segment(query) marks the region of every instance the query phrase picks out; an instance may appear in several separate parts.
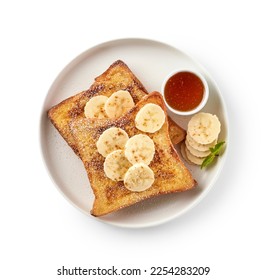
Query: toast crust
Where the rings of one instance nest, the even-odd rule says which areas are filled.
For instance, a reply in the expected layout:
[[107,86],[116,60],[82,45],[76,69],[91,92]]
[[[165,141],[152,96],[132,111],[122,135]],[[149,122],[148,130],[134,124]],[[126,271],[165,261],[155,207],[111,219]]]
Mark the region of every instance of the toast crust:
[[[79,156],[77,145],[69,129],[69,123],[77,116],[83,116],[85,119],[84,112],[84,108],[89,99],[97,95],[104,95],[108,97],[114,92],[120,90],[125,90],[129,91],[135,103],[139,102],[142,98],[148,94],[147,90],[124,62],[120,60],[117,60],[103,73],[99,76],[95,78],[95,81],[89,89],[66,99],[53,107],[48,112],[48,116],[52,123],[75,153]],[[185,138],[185,130],[178,126],[174,121],[170,119],[170,127],[169,131],[171,140],[172,140],[173,144],[177,144]]]
[[[77,116],[71,120],[69,127],[73,137],[76,141],[80,156],[86,169],[95,198],[91,214],[95,216],[101,216],[134,204],[145,199],[163,194],[185,191],[194,188],[196,183],[188,170],[180,159],[171,142],[169,135],[167,117],[164,124],[160,130],[154,133],[144,133],[138,130],[135,126],[135,117],[138,111],[147,103],[153,103],[161,106],[166,115],[166,109],[162,97],[159,93],[155,92],[146,96],[131,109],[127,114],[116,120],[90,120]],[[153,171],[155,175],[155,181],[151,188],[142,192],[132,192],[125,188],[123,182],[115,182],[105,176],[103,168],[104,157],[99,154],[97,150],[96,143],[103,131],[113,126],[121,128],[127,132],[130,137],[140,133],[145,134],[152,138],[155,144],[155,153],[154,158],[149,166]]]

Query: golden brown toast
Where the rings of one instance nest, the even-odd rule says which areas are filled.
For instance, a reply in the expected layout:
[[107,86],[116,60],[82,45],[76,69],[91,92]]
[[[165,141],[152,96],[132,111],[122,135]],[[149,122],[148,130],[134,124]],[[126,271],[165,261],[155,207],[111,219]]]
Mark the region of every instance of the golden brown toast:
[[[126,114],[117,120],[95,119],[88,119],[80,117],[73,118],[70,124],[70,129],[78,148],[82,160],[86,169],[95,198],[91,214],[95,216],[100,216],[134,204],[145,199],[162,194],[185,191],[194,187],[196,183],[188,170],[179,158],[169,138],[168,125],[167,117],[161,129],[154,133],[145,133],[138,130],[135,126],[135,117],[138,112],[145,104],[152,103],[159,105],[166,112],[165,106],[162,97],[159,93],[155,92],[146,96],[134,107]],[[142,192],[132,192],[125,188],[123,182],[116,182],[106,177],[103,168],[105,158],[97,151],[96,143],[102,132],[111,127],[119,127],[126,131],[129,137],[140,133],[148,135],[154,141],[155,147],[155,154],[153,159],[149,166],[153,171],[155,176],[155,180],[152,186],[148,189]]]
[[[90,98],[97,95],[104,95],[108,97],[113,93],[119,90],[127,90],[131,95],[135,103],[139,102],[148,93],[144,87],[124,62],[120,60],[115,61],[105,72],[95,79],[95,81],[89,89],[67,99],[56,105],[48,111],[48,116],[53,124],[65,140],[78,156],[79,154],[76,143],[71,134],[69,128],[69,124],[72,119],[78,115],[85,117],[84,114],[84,107]],[[169,119],[170,125],[169,131],[171,140],[172,140],[173,144],[177,144],[185,139],[185,130],[176,124],[173,120]]]

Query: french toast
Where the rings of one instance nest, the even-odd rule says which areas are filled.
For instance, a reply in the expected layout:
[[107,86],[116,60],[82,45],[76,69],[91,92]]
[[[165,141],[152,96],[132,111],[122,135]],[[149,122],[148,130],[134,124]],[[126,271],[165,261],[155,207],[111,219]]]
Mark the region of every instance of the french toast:
[[[69,124],[73,118],[79,115],[84,117],[84,108],[87,102],[93,97],[99,95],[103,95],[108,97],[113,93],[119,90],[127,90],[131,95],[135,103],[139,102],[142,98],[148,94],[147,90],[123,61],[117,60],[102,74],[95,79],[95,81],[88,90],[83,91],[65,100],[51,108],[48,112],[48,117],[61,135],[78,156],[79,156],[77,145],[69,129]],[[176,124],[173,120],[169,118],[169,133],[173,144],[177,144],[185,139],[185,130]]]
[[[95,216],[101,216],[131,205],[146,199],[163,194],[185,191],[193,188],[196,184],[194,179],[177,154],[170,140],[168,127],[169,125],[167,116],[160,130],[153,133],[143,132],[136,128],[135,123],[136,114],[146,105],[151,103],[160,106],[163,110],[164,117],[166,114],[166,109],[161,95],[157,91],[143,97],[130,111],[116,120],[100,119],[88,119],[78,116],[72,118],[70,122],[69,129],[76,144],[81,159],[87,172],[89,180],[95,196],[95,198],[91,214]],[[155,147],[155,153],[153,158],[149,165],[154,174],[154,182],[149,189],[140,192],[134,192],[126,188],[123,181],[115,181],[108,178],[104,171],[104,164],[105,158],[97,151],[97,142],[102,133],[112,127],[123,129],[130,137],[141,133],[148,136],[153,140]]]

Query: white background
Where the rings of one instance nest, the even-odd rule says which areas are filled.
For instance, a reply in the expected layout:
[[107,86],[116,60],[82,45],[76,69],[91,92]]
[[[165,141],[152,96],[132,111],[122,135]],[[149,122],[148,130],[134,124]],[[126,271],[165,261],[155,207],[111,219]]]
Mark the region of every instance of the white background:
[[[265,31],[266,22],[264,1],[172,1],[168,0],[160,1],[26,1],[1,1],[0,16],[1,41],[0,45],[1,103],[1,171],[0,220],[1,226],[0,253],[2,257],[0,274],[2,279],[59,279],[55,271],[62,266],[105,267],[115,266],[148,269],[152,266],[211,266],[211,274],[207,277],[194,276],[193,279],[265,279],[265,223],[266,203],[265,166],[265,135],[266,54]],[[211,74],[218,84],[226,102],[230,120],[231,135],[228,159],[221,175],[214,188],[200,204],[182,217],[161,226],[141,230],[123,229],[103,224],[82,214],[67,202],[53,185],[42,162],[39,144],[39,117],[43,100],[53,80],[66,64],[84,50],[101,42],[123,37],[138,37],[154,39],[171,44],[195,57]],[[149,278],[172,279],[176,277],[153,276]],[[69,277],[69,279],[78,279],[86,277]]]

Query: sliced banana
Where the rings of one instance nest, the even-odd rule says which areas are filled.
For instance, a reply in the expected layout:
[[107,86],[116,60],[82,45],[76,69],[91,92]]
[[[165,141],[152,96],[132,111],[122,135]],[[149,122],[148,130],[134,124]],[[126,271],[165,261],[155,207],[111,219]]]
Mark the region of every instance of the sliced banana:
[[135,105],[133,100],[132,97],[128,91],[121,90],[114,93],[110,96],[105,104],[104,108],[106,113],[109,118],[117,118],[121,116],[131,109]]
[[105,104],[108,99],[108,97],[101,95],[93,97],[86,103],[86,104],[84,108],[84,113],[87,119],[88,118],[93,118],[102,119],[107,118],[104,107]]
[[217,139],[220,132],[220,129],[221,125],[216,115],[213,115],[209,113],[198,113],[192,117],[188,124],[188,133],[191,137],[194,140],[200,144],[208,144],[212,143],[215,139]]
[[124,149],[125,145],[129,138],[127,134],[123,129],[115,127],[111,127],[103,132],[96,143],[97,149],[100,154],[105,157],[112,152],[116,150],[123,149]]
[[129,168],[125,175],[124,179],[124,183],[125,187],[131,191],[139,192],[144,191],[151,187],[154,182],[154,173],[151,168],[149,168],[146,164],[142,163],[137,163]]
[[123,181],[125,174],[130,167],[131,166],[130,162],[126,158],[123,150],[116,150],[106,156],[104,163],[104,169],[105,175],[109,178],[114,181]]
[[155,153],[155,146],[153,140],[148,136],[143,134],[139,134],[130,138],[127,142],[125,146],[125,155],[128,160],[133,164],[137,163],[141,163],[141,162],[146,164],[149,165],[153,158]]
[[187,133],[186,140],[191,147],[199,151],[204,152],[209,151],[210,148],[215,146],[217,143],[217,139],[216,139],[212,142],[209,144],[201,144],[197,143],[194,139],[193,141],[193,138],[188,134]]
[[190,152],[187,148],[186,146],[185,148],[185,152],[187,157],[189,161],[197,165],[201,165],[204,159],[204,158],[194,156],[194,155],[190,153]]
[[152,103],[148,103],[144,107],[140,109],[135,118],[135,122],[136,128],[137,128],[142,131],[145,132],[153,133],[159,130],[163,125],[165,121],[165,113],[163,109],[158,105]]
[[191,146],[190,145],[186,139],[185,144],[187,148],[190,152],[193,155],[197,157],[207,157],[211,152],[210,150],[204,151],[200,151],[195,149]]

